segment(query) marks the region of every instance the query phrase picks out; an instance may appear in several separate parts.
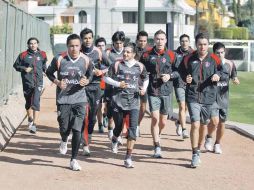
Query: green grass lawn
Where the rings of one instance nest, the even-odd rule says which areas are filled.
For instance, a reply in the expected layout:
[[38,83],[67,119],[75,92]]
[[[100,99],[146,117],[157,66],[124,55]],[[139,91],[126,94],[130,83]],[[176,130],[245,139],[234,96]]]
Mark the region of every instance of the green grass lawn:
[[240,85],[235,85],[231,84],[230,89],[230,95],[229,116],[229,120],[243,123],[254,124],[254,72],[238,72],[238,77],[240,81]]

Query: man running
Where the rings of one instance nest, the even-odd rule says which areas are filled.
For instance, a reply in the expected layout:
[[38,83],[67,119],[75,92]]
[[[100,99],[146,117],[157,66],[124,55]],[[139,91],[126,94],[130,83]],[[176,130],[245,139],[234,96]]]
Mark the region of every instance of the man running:
[[215,101],[217,89],[216,86],[216,82],[220,80],[221,74],[219,71],[221,70],[221,62],[218,56],[214,54],[209,53],[208,49],[209,45],[209,39],[207,35],[200,32],[195,38],[195,42],[197,50],[184,58],[184,63],[186,75],[186,80],[187,84],[186,89],[186,100],[190,116],[191,122],[191,128],[190,135],[192,151],[192,156],[191,167],[195,168],[199,166],[200,162],[200,148],[203,142],[205,136],[204,131],[209,119],[211,111],[211,106]]
[[[112,47],[106,50],[106,54],[108,58],[110,65],[116,62],[117,61],[122,61],[123,59],[123,52],[125,39],[125,35],[123,31],[118,31],[114,33],[112,37]],[[105,92],[104,92],[106,108],[106,112],[103,117],[104,117],[104,124],[105,128],[107,125],[108,129],[108,135],[109,139],[112,139],[113,135],[113,122],[112,109],[111,102],[113,89],[112,86],[108,85],[106,85]]]
[[144,63],[146,69],[149,74],[149,84],[147,92],[148,94],[148,99],[151,115],[151,131],[153,139],[154,149],[154,158],[162,158],[161,150],[161,146],[160,137],[164,128],[166,124],[168,112],[170,107],[170,94],[173,90],[173,84],[172,79],[178,77],[178,73],[173,71],[172,65],[176,62],[176,54],[172,51],[166,49],[166,44],[167,40],[165,31],[159,30],[154,34],[154,42],[155,46],[151,50],[144,53],[141,58],[140,62]]
[[30,37],[27,42],[28,49],[20,54],[16,60],[13,66],[16,70],[16,71],[21,72],[22,83],[23,85],[23,90],[26,103],[25,104],[25,108],[27,113],[28,121],[28,126],[30,133],[36,133],[36,125],[38,120],[40,108],[40,97],[42,92],[43,86],[43,74],[46,70],[47,57],[45,52],[39,49],[39,40],[34,37]]
[[[94,40],[93,36],[93,32],[91,29],[85,28],[80,32],[80,36],[82,41],[82,46],[81,50],[85,55],[89,57],[93,64],[93,70],[94,74],[92,80],[86,87],[86,93],[88,101],[88,138],[82,138],[83,144],[84,144],[83,149],[83,154],[87,156],[91,155],[90,154],[89,144],[90,144],[94,127],[96,123],[96,117],[100,102],[102,93],[100,87],[101,77],[103,73],[105,68],[101,63],[106,61],[102,61],[102,53],[97,47],[93,45]],[[99,132],[103,134],[103,126],[98,124],[99,128]],[[85,127],[84,125],[82,132],[83,133]],[[89,139],[87,143],[85,139]],[[84,137],[84,135],[81,136]]]
[[[123,61],[118,61],[111,65],[108,73],[108,77],[105,77],[105,81],[109,84],[114,85],[113,92],[112,101],[113,115],[115,126],[113,131],[112,144],[112,149],[113,153],[118,153],[118,138],[122,131],[124,124],[124,120],[128,120],[127,123],[129,123],[128,131],[127,144],[127,149],[124,164],[126,168],[133,168],[132,159],[132,153],[133,149],[136,139],[136,128],[138,123],[139,107],[139,94],[144,95],[149,82],[146,70],[142,63],[138,62],[134,59],[136,53],[135,44],[129,43],[124,47],[123,57]],[[140,90],[139,83],[139,79],[143,80],[143,85]]]
[[[86,94],[84,86],[88,84],[92,80],[93,70],[93,66],[91,62],[87,56],[80,52],[81,46],[81,41],[80,37],[76,34],[70,34],[67,39],[67,46],[68,50],[60,55],[56,56],[52,61],[46,72],[47,75],[50,80],[57,85],[56,101],[57,103],[57,111],[58,115],[57,120],[58,120],[61,138],[60,147],[59,149],[61,154],[66,154],[67,150],[68,138],[71,131],[72,131],[72,151],[70,163],[70,168],[75,171],[81,170],[81,167],[78,163],[76,159],[78,154],[79,149],[81,140],[81,131],[83,123],[85,116],[85,108],[87,101]],[[57,72],[57,79],[54,74],[54,73]]]
[[[145,31],[139,31],[136,37],[137,51],[135,58],[138,61],[140,61],[140,59],[144,52],[148,51],[152,49],[153,48],[148,45],[148,33]],[[140,95],[140,104],[139,119],[137,128],[137,132],[136,136],[140,136],[140,124],[145,114],[146,110],[147,101],[148,97],[147,93],[143,94],[145,95]],[[142,86],[142,80],[140,80],[140,86]]]
[[[178,73],[180,74],[180,76],[173,81],[173,84],[175,92],[176,99],[178,103],[179,110],[178,117],[178,121],[177,119],[175,123],[176,125],[176,134],[183,137],[183,139],[190,137],[186,128],[186,113],[187,109],[185,101],[185,95],[186,85],[183,81],[181,76],[181,73]],[[193,50],[190,46],[190,38],[188,35],[184,34],[180,36],[180,45],[175,52],[177,53],[177,61],[175,65],[175,69],[179,72],[181,70],[177,68],[183,66],[179,64],[182,63],[183,57],[193,52]]]
[[[209,151],[213,151],[217,154],[221,154],[222,152],[221,145],[221,141],[225,131],[225,123],[227,119],[228,112],[229,98],[229,81],[230,79],[234,82],[232,83],[237,85],[241,83],[240,82],[237,77],[237,73],[235,65],[233,62],[225,58],[225,45],[222,43],[218,42],[214,44],[213,48],[213,52],[221,59],[222,63],[222,64],[228,75],[227,80],[225,81],[219,81],[217,84],[217,95],[216,102],[212,105],[211,118],[210,122],[208,125],[208,134],[206,135],[205,144],[205,149]],[[212,136],[216,129],[217,129],[215,143],[213,144],[212,140]]]

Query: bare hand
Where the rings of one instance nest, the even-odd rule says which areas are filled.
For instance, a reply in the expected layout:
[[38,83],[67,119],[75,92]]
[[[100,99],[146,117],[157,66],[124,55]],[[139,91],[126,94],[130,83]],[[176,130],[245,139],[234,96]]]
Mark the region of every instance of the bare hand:
[[26,69],[25,67],[25,72],[29,73],[30,72],[32,71],[32,67],[27,67]]
[[83,76],[79,82],[80,86],[85,86],[89,84],[89,80],[85,77],[87,76]]
[[169,79],[170,81],[170,74],[161,74],[161,78],[164,83],[168,82]]
[[63,90],[66,89],[67,85],[66,81],[67,80],[63,79],[62,80],[58,82],[57,86],[61,89]]
[[213,83],[214,82],[218,82],[220,79],[219,75],[215,74],[214,74],[211,79]]
[[233,84],[239,85],[240,83],[239,79],[236,77],[233,79]]
[[101,76],[103,74],[101,70],[97,69],[94,69],[93,71],[96,76]]
[[186,79],[186,83],[190,84],[191,82],[192,84],[192,79],[193,79],[191,75],[187,75]]
[[128,83],[125,83],[125,81],[121,81],[120,84],[120,88],[124,88],[123,89],[128,87]]

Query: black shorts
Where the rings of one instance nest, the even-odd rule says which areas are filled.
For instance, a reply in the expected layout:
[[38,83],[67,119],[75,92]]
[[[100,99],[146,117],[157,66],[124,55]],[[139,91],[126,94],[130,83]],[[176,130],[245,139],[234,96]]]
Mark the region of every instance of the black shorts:
[[82,127],[85,116],[85,103],[79,103],[75,104],[61,104],[57,105],[57,115],[58,115],[57,119],[59,124],[60,130],[61,131],[67,131],[71,129],[74,129],[81,132]]
[[40,111],[40,98],[42,91],[42,86],[38,86],[40,87],[29,88],[25,90],[24,91],[24,95],[26,103],[25,104],[25,109],[27,110],[31,108],[32,109],[36,111]]

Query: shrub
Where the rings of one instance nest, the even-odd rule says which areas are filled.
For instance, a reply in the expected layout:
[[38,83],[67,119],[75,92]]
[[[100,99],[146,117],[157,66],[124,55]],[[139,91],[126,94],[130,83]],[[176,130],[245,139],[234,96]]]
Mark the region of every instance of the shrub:
[[69,24],[65,24],[61,26],[56,25],[58,26],[52,26],[50,29],[50,33],[53,34],[70,34],[72,33],[72,29],[71,26],[67,25]]

